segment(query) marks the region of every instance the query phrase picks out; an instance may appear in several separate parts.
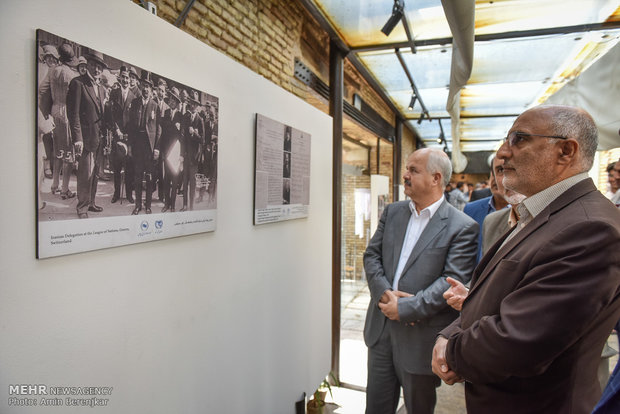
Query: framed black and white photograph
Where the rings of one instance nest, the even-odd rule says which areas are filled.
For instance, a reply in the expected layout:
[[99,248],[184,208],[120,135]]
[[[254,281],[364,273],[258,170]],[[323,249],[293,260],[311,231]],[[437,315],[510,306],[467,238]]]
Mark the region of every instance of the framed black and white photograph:
[[259,114],[256,117],[255,140],[255,182],[254,205],[254,225],[307,217],[309,212],[311,135],[287,125]]
[[219,98],[143,67],[121,60],[79,43],[39,29],[36,38],[37,92],[37,258],[43,258],[211,231],[216,228]]

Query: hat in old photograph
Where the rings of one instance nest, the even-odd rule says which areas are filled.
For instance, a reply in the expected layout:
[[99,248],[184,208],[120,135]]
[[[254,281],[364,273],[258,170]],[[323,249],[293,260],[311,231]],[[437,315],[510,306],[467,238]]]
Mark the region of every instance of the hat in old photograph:
[[44,45],[42,49],[43,49],[41,56],[42,59],[49,55],[53,56],[54,58],[59,59],[59,55],[57,50],[55,46],[51,45]]
[[153,84],[150,71],[143,70],[141,74],[140,81],[142,83],[146,83],[150,85],[152,88]]
[[108,67],[104,60],[103,55],[101,52],[94,50],[90,49],[84,56],[86,57],[87,61],[95,61],[99,63],[105,67],[106,68]]
[[179,95],[179,91],[177,87],[172,87],[168,92],[168,97],[175,98],[180,104],[181,100],[181,99]]
[[59,56],[59,60],[63,63],[67,64],[69,66],[74,67],[78,65],[78,60],[75,55],[73,48],[69,43],[63,43],[58,50]]
[[137,73],[136,69],[132,66],[130,66],[129,71],[130,78],[132,76],[133,76],[137,79],[139,79],[138,73]]

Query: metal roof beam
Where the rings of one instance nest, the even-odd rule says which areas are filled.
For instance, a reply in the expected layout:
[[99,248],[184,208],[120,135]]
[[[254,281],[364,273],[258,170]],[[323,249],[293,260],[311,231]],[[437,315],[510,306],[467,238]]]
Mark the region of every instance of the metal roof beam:
[[[461,114],[459,119],[470,119],[491,118],[514,117],[521,115],[519,114],[495,114],[473,115],[465,115]],[[416,121],[420,119],[420,116],[407,116],[404,120],[411,121]],[[452,118],[449,116],[433,116],[432,119],[449,120]]]
[[[561,34],[580,33],[585,32],[607,30],[620,28],[620,21],[611,21],[609,22],[580,25],[518,31],[478,35],[475,36],[474,41],[477,42],[508,39],[542,36]],[[401,42],[389,43],[378,45],[369,45],[357,47],[351,47],[350,51],[356,53],[387,50],[412,47],[408,40]],[[452,37],[431,39],[419,40],[414,40],[415,47],[428,46],[447,45],[452,43]]]
[[[405,117],[395,105],[375,78],[359,60],[355,54],[351,53],[351,49],[344,41],[330,23],[311,0],[299,0],[304,7],[317,21],[323,30],[327,32],[330,38],[346,55],[345,57],[350,61],[355,68],[388,106],[395,115],[395,117],[405,120]],[[415,131],[406,123],[406,127],[415,135]],[[408,42],[405,47],[411,47]]]

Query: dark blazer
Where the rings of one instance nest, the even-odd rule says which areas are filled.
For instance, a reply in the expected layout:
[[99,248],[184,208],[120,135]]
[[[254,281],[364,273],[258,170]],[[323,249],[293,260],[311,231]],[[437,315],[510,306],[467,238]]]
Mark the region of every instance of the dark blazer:
[[127,129],[127,125],[129,121],[129,110],[131,103],[136,97],[132,88],[128,88],[127,97],[123,102],[122,92],[121,88],[111,90],[108,104],[109,106],[109,110],[108,127],[115,132],[117,125],[122,133],[128,133]]
[[488,188],[473,190],[469,201],[471,202],[482,199],[487,197],[492,196],[492,194],[491,189]]
[[[182,150],[185,161],[192,165],[196,165],[200,154],[201,144],[203,144],[204,136],[204,124],[201,116],[197,113],[195,114],[193,122],[189,111],[184,114],[185,124],[183,133],[184,137],[184,143]],[[190,134],[189,127],[193,127],[197,132]]]
[[[145,130],[148,137],[151,153],[155,147],[161,131],[159,128],[159,109],[156,103],[152,98],[147,101],[146,106],[143,102],[142,97],[137,97],[131,102],[130,115],[130,122],[129,126],[130,132],[130,141],[133,145],[138,136],[138,132],[141,130]],[[144,115],[143,121],[144,125],[140,125],[141,119]]]
[[511,228],[508,220],[511,210],[510,208],[503,208],[503,209],[489,213],[483,220],[481,232],[482,237],[481,246],[482,256]]
[[[103,101],[105,97],[105,91],[103,86],[95,84],[91,79],[89,75],[85,74],[72,79],[69,85],[69,89],[67,95],[67,115],[69,122],[73,142],[83,142],[85,151],[94,152],[98,148],[104,127],[104,106]],[[98,97],[95,93],[95,88],[98,88]]]
[[179,110],[175,111],[174,117],[171,117],[171,109],[167,109],[164,115],[161,119],[161,131],[162,131],[160,139],[158,143],[158,148],[161,154],[160,157],[165,160],[170,149],[176,141],[182,142],[183,116]]
[[468,413],[563,413],[580,414],[590,413],[601,394],[597,371],[602,349],[614,325],[620,317],[620,212],[595,187],[590,178],[575,185],[555,200],[501,248],[505,235],[485,255],[474,273],[471,290],[464,304],[460,318],[441,333],[449,338],[446,355],[449,366],[466,380],[466,398]]
[[392,333],[399,349],[399,363],[409,372],[415,374],[432,375],[431,364],[432,349],[438,332],[457,317],[458,313],[447,305],[442,295],[450,287],[445,279],[449,276],[466,283],[470,278],[475,265],[479,224],[444,200],[422,233],[412,252],[399,280],[399,290],[415,295],[399,300],[398,307],[400,322],[394,322],[387,319],[377,306],[382,294],[392,286],[411,212],[408,200],[387,205],[364,255],[364,266],[371,296],[364,331],[365,344],[370,347],[377,342],[386,324],[393,323]]

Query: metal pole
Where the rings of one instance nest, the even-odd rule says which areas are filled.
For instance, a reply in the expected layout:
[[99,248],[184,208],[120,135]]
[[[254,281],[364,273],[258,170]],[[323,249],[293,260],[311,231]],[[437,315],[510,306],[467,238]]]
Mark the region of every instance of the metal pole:
[[330,89],[329,112],[333,119],[333,148],[332,217],[332,358],[331,369],[335,376],[339,379],[340,345],[341,292],[341,250],[342,244],[341,237],[342,215],[342,165],[343,113],[343,63],[346,52],[339,48],[337,42],[331,40],[330,45]]

